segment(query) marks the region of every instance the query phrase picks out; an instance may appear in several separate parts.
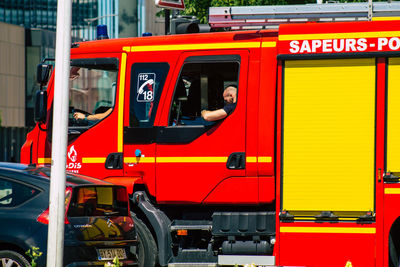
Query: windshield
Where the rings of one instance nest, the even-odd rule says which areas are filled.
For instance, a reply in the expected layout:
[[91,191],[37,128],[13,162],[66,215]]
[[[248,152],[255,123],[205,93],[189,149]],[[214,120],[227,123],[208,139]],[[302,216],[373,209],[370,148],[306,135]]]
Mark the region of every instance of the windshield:
[[69,126],[91,126],[104,118],[111,113],[113,106],[114,108],[118,70],[118,63],[116,59],[110,58],[105,59],[86,59],[72,60],[70,72],[70,82],[69,101],[70,105]]

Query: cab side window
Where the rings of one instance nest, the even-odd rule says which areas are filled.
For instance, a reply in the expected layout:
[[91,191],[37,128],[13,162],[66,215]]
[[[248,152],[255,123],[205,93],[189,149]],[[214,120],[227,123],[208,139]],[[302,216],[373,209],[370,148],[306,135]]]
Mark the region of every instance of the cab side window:
[[163,86],[168,73],[169,67],[168,63],[136,63],[132,65],[131,74],[131,85],[130,104],[129,127],[152,127],[156,113]]
[[224,89],[229,85],[237,87],[239,74],[240,60],[239,56],[224,55],[222,56],[188,57],[183,66],[179,77],[176,83],[174,96],[171,108],[169,120],[169,126],[202,125],[209,125],[215,122],[206,122],[201,116],[201,110],[216,110],[224,107],[224,100],[223,95]]

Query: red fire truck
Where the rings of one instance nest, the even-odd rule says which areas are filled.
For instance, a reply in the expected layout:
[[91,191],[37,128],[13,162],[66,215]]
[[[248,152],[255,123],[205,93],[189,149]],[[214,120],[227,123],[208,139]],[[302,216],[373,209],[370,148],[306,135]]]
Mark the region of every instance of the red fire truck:
[[[70,105],[67,158],[67,171],[95,176],[110,182],[127,186],[132,198],[133,217],[136,222],[140,242],[139,255],[140,266],[207,266],[245,264],[284,266],[399,266],[400,238],[400,22],[392,18],[400,9],[399,2],[388,3],[328,4],[299,6],[210,8],[210,23],[213,28],[243,28],[255,25],[280,25],[275,28],[91,41],[73,44],[71,50]],[[38,66],[38,81],[43,85],[37,96],[36,126],[28,135],[22,150],[22,163],[50,164],[54,76],[48,63]],[[234,111],[223,120],[209,122],[202,118],[201,111],[219,109],[224,106],[222,95],[227,85],[237,86],[237,99]]]

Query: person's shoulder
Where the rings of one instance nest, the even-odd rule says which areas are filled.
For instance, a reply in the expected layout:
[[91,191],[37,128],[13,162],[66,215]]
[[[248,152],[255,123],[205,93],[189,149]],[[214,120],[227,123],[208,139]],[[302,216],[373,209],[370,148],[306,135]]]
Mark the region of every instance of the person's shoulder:
[[228,103],[230,104],[226,104],[223,108],[224,111],[229,115],[232,113],[236,106],[236,103]]

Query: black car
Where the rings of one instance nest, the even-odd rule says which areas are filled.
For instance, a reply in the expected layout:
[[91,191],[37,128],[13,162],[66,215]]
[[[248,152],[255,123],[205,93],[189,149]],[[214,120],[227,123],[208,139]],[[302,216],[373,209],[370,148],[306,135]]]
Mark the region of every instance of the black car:
[[[66,196],[65,206],[66,210],[64,244],[64,266],[91,266],[95,265],[104,266],[105,262],[111,262],[117,255],[120,262],[125,266],[137,265],[136,254],[137,238],[133,221],[130,217],[128,195],[125,187],[112,184],[90,177],[67,173],[66,188],[65,192]],[[36,261],[38,266],[46,266],[46,260],[49,208],[50,168],[7,163],[0,163],[0,267],[30,266],[31,258],[25,253],[30,249],[36,248],[43,253]]]

